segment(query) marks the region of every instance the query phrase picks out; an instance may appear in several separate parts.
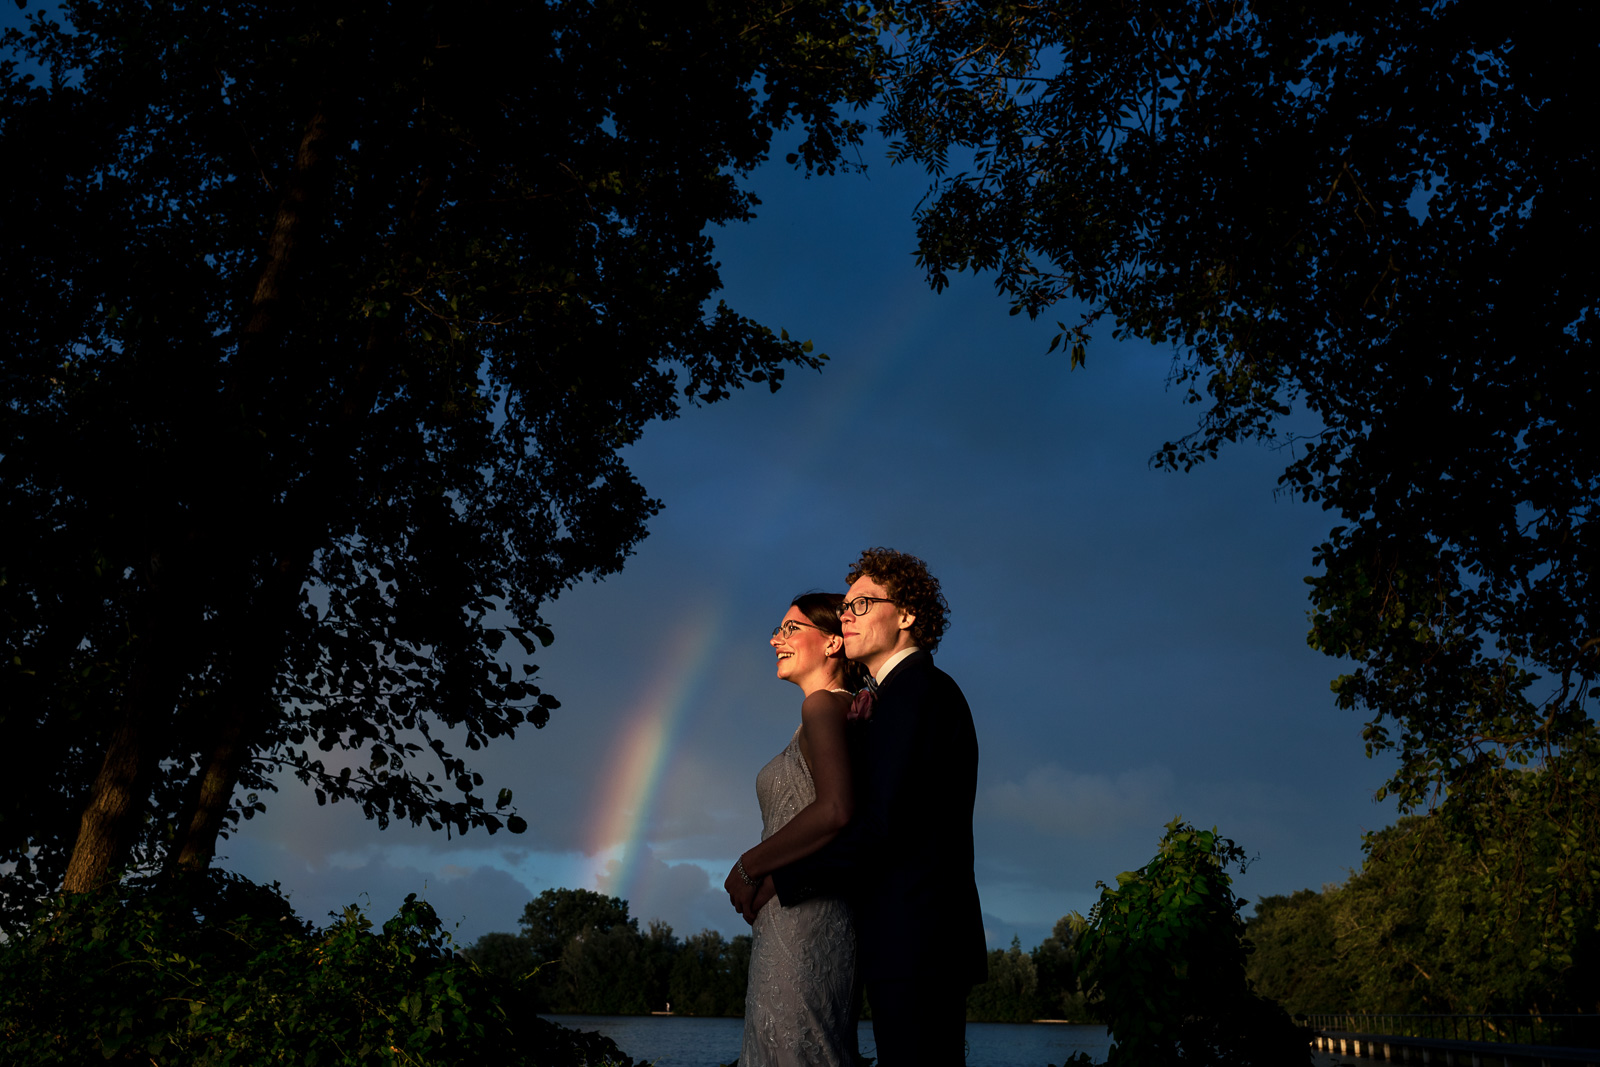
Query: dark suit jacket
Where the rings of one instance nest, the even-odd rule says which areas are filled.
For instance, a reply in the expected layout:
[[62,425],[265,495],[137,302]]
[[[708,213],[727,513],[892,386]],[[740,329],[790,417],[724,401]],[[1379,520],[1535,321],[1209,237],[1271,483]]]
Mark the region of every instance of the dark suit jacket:
[[823,893],[849,897],[856,907],[863,974],[868,981],[926,978],[942,973],[958,984],[978,984],[986,978],[987,953],[974,874],[973,817],[979,752],[970,708],[957,684],[936,666],[928,652],[918,651],[904,659],[882,682],[871,719],[850,724],[855,801],[853,822],[825,848],[772,874],[779,900],[787,906]]

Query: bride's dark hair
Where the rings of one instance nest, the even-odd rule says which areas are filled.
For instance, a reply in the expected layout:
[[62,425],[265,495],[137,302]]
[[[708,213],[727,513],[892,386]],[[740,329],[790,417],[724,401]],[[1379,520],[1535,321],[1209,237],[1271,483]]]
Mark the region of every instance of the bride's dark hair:
[[[810,621],[825,633],[842,638],[842,632],[839,614],[844,601],[844,594],[813,591],[794,597],[791,604],[805,614]],[[854,693],[865,685],[867,670],[861,665],[846,658],[844,685]]]

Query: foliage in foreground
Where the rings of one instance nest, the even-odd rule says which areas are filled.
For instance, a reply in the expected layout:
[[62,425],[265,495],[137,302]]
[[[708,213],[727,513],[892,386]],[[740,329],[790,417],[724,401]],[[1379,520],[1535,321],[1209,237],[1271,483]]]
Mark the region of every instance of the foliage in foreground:
[[629,1059],[608,1038],[569,1031],[518,1008],[524,998],[517,984],[485,972],[455,953],[430,905],[409,896],[398,914],[378,929],[354,907],[325,929],[315,930],[296,917],[278,892],[231,876],[210,873],[173,882],[127,883],[119,893],[63,896],[22,935],[0,945],[0,1038],[13,1061],[39,1064],[124,1063],[177,1065],[332,1064],[537,1064],[541,1067],[632,1066]]
[[[1247,929],[1257,949],[1248,970],[1258,989],[1294,1012],[1349,1010],[1376,1012],[1458,1014],[1592,1011],[1600,998],[1593,961],[1600,924],[1600,910],[1574,901],[1541,901],[1519,909],[1504,908],[1501,887],[1525,866],[1547,869],[1561,860],[1566,841],[1557,833],[1544,833],[1525,851],[1523,838],[1483,847],[1476,834],[1457,825],[1457,806],[1449,802],[1427,816],[1409,818],[1369,836],[1364,866],[1341,885],[1261,899]],[[1521,785],[1535,796],[1544,784],[1531,772],[1520,772]],[[1551,917],[1552,907],[1565,912],[1559,920]]]
[[1107,1067],[1168,1067],[1175,1064],[1286,1067],[1309,1060],[1309,1044],[1282,1008],[1254,992],[1244,966],[1250,949],[1238,911],[1245,901],[1234,896],[1226,866],[1245,863],[1245,854],[1233,841],[1176,819],[1169,823],[1157,856],[1139,870],[1118,875],[1116,888],[1105,887],[1088,920],[1079,920],[1078,967],[1091,1008],[1110,1029],[1113,1040]]
[[660,505],[633,476],[623,452],[649,425],[752,384],[775,389],[788,368],[820,366],[821,355],[719,302],[714,228],[750,219],[757,201],[746,181],[781,137],[806,172],[835,171],[862,128],[844,112],[873,93],[867,63],[877,31],[845,0],[719,3],[295,0],[277,2],[61,0],[0,34],[0,157],[25,161],[0,177],[0,660],[1,722],[45,788],[0,790],[0,921],[11,934],[45,893],[92,889],[115,871],[208,866],[219,840],[291,774],[324,802],[351,802],[382,826],[391,818],[456,832],[524,828],[511,797],[469,767],[470,753],[546,721],[558,702],[541,688],[533,655],[553,637],[541,614],[562,591],[620,569]]

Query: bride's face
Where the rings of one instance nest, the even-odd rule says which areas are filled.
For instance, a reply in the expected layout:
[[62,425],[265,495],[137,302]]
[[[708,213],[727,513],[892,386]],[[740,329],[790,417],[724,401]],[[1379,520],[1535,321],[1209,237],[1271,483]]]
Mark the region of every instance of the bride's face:
[[840,639],[821,630],[797,607],[791,606],[779,626],[779,632],[772,636],[770,643],[776,653],[776,673],[780,679],[796,681],[825,665],[831,648],[836,649]]

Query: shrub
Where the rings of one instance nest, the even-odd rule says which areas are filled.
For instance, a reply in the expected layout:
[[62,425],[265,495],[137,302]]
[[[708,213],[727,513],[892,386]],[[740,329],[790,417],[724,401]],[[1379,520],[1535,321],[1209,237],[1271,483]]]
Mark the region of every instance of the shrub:
[[1157,856],[1139,870],[1119,875],[1114,889],[1101,884],[1102,893],[1088,920],[1079,922],[1078,962],[1080,977],[1092,1011],[1107,1024],[1113,1039],[1107,1067],[1212,1067],[1284,1067],[1310,1061],[1309,1043],[1282,1008],[1255,993],[1244,971],[1249,948],[1238,911],[1245,901],[1233,895],[1227,865],[1244,863],[1244,853],[1234,842],[1176,819],[1168,825]]
[[61,897],[22,935],[0,946],[0,1039],[16,1062],[77,1064],[93,1062],[188,1065],[284,1064],[535,1065],[542,1067],[632,1067],[631,1060],[606,1038],[566,1030],[525,1010],[528,995],[519,981],[488,973],[455,952],[430,905],[410,895],[396,916],[377,929],[355,906],[320,931],[298,919],[278,892],[216,871],[196,876],[125,883],[112,893]]

